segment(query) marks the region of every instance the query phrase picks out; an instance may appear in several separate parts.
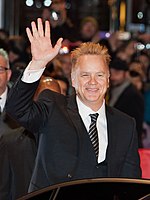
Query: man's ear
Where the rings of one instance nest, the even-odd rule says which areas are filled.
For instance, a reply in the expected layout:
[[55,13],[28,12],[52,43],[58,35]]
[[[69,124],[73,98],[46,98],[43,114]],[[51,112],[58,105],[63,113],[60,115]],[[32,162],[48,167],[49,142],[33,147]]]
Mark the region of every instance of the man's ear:
[[73,87],[75,87],[75,74],[73,73],[71,73],[71,82]]
[[72,86],[75,87],[75,83],[74,79],[71,79]]

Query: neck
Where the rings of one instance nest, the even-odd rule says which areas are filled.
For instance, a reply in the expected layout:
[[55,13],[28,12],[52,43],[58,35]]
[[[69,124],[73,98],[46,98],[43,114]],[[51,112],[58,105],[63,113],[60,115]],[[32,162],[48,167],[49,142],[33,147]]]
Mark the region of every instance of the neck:
[[89,107],[95,112],[96,112],[101,108],[102,104],[102,103],[99,105],[86,105]]

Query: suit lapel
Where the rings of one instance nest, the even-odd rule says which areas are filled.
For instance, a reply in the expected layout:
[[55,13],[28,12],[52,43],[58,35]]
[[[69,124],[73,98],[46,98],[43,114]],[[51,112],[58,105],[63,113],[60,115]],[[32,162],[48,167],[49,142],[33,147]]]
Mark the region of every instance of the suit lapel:
[[77,105],[76,100],[76,95],[73,95],[69,97],[68,102],[67,111],[70,119],[76,130],[77,136],[78,134],[79,144],[79,150],[81,147],[82,143],[81,141],[83,140],[82,136],[83,138],[83,134],[87,133],[87,131],[82,120],[81,116],[79,114]]

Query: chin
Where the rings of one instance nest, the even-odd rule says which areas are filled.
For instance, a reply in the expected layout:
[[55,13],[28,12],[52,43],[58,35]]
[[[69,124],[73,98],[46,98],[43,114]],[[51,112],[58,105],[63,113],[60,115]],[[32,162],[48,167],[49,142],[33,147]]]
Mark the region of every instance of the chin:
[[98,98],[96,97],[92,97],[94,96],[86,98],[88,100],[86,101],[93,102],[97,102],[98,100]]

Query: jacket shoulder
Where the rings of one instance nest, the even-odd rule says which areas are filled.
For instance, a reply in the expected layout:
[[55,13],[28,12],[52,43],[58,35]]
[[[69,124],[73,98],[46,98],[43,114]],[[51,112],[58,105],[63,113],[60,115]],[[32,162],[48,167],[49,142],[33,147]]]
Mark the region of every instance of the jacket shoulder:
[[121,120],[121,118],[125,120],[134,121],[135,121],[135,119],[127,114],[123,112],[116,108],[106,105],[106,109],[107,115],[109,114],[113,116],[113,117],[120,118]]

